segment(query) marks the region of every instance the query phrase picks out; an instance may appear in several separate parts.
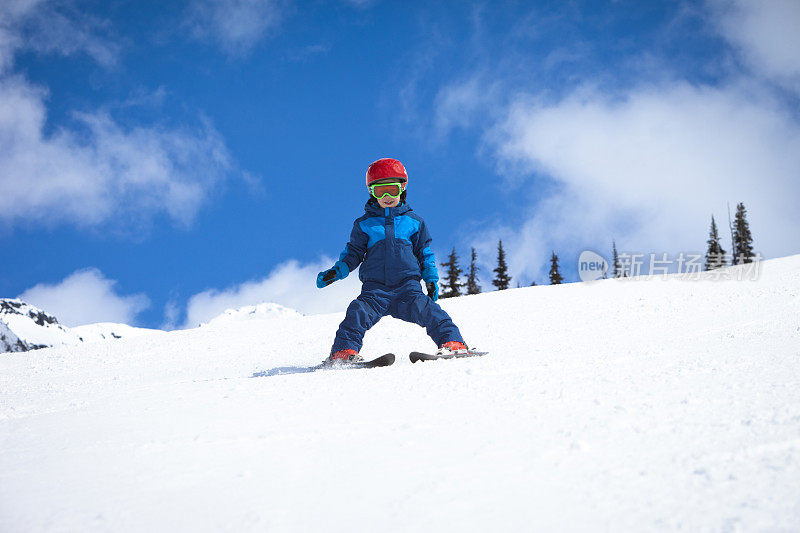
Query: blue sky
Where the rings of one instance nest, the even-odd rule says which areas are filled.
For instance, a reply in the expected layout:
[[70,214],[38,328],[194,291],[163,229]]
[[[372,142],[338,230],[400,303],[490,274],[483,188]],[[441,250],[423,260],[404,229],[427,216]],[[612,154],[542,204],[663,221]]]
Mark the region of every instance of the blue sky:
[[796,2],[443,2],[216,0],[162,2],[13,0],[0,8],[0,181],[0,245],[11,258],[0,271],[0,296],[26,298],[70,324],[117,320],[150,327],[188,327],[232,307],[272,300],[308,313],[341,311],[358,290],[356,275],[319,292],[313,278],[337,256],[365,202],[364,173],[370,161],[387,156],[402,160],[410,173],[409,204],[429,222],[439,261],[455,245],[465,263],[471,246],[478,249],[483,290],[489,290],[497,240],[504,239],[515,284],[545,283],[550,250],[558,252],[567,281],[577,280],[576,257],[586,248],[608,255],[612,237],[620,250],[677,253],[703,250],[711,215],[725,222],[727,203],[746,202],[758,250],[767,258],[797,253],[800,158],[800,9]]

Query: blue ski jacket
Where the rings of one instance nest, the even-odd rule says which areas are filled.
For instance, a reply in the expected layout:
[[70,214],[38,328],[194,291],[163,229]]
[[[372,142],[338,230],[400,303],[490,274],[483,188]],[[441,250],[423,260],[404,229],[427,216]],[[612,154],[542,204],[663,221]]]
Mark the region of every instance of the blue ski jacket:
[[340,256],[336,266],[337,271],[347,270],[342,272],[345,276],[360,265],[359,278],[362,282],[375,282],[391,287],[397,286],[411,279],[430,281],[439,280],[434,254],[430,246],[432,240],[423,218],[414,213],[406,203],[390,208],[383,208],[368,200],[365,206],[365,214],[355,220],[349,241]]

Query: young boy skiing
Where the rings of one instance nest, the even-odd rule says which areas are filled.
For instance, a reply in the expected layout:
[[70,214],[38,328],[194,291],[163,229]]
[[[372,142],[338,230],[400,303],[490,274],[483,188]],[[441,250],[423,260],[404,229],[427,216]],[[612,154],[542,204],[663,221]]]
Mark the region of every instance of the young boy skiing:
[[[371,196],[365,206],[365,214],[355,220],[349,242],[332,268],[318,274],[317,287],[322,288],[345,277],[361,264],[359,275],[362,285],[362,292],[347,308],[346,316],[339,326],[327,363],[352,363],[364,360],[359,354],[365,332],[386,315],[423,326],[439,348],[439,354],[463,353],[467,348],[458,329],[449,316],[436,302],[438,298],[438,274],[433,252],[430,246],[431,238],[424,221],[406,204],[407,173],[401,161],[385,157],[374,162],[367,169],[366,182]],[[423,293],[419,280],[425,280],[428,295]]]

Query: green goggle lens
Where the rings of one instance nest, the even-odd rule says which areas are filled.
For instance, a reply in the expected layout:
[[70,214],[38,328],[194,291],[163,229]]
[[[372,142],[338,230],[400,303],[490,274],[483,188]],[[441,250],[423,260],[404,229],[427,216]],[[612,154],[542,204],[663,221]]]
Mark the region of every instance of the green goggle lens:
[[381,184],[375,184],[370,186],[371,195],[379,199],[388,196],[392,198],[398,198],[402,193],[402,187],[400,183],[385,183]]

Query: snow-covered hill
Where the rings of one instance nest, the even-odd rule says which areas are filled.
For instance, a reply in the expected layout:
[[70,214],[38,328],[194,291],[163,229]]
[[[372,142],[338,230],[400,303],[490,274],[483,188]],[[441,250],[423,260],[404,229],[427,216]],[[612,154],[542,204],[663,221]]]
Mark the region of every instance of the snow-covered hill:
[[163,334],[165,331],[146,328],[135,327],[124,324],[114,323],[97,323],[73,327],[69,330],[80,337],[82,342],[96,342],[127,338],[132,338],[150,335],[156,335]]
[[56,317],[36,307],[17,299],[0,299],[0,353],[25,351],[57,346],[68,346],[77,344],[163,333],[159,330],[133,327],[124,324],[108,323],[91,324],[69,328],[59,323]]
[[758,281],[604,280],[588,284],[530,287],[443,301],[469,343],[492,353],[482,358],[411,364],[404,355],[414,349],[435,349],[421,328],[386,317],[367,334],[363,352],[367,356],[392,351],[401,356],[391,368],[255,377],[251,375],[276,367],[315,364],[327,354],[342,313],[310,316],[247,313],[195,329],[101,343],[8,354],[0,359],[0,531],[83,530],[333,530],[422,530],[791,531],[800,523],[800,255],[764,262]]
[[0,353],[26,351],[28,348],[27,344],[20,340],[19,338],[4,322],[0,321]]
[[303,315],[296,310],[274,303],[262,303],[257,305],[247,306],[236,309],[228,309],[207,323],[201,325],[201,327],[223,327],[228,324],[245,320],[268,320],[272,318],[298,318]]
[[[0,341],[0,352],[12,352],[31,350],[54,346],[76,344],[81,342],[80,337],[58,322],[56,317],[18,299],[0,299],[0,324],[3,331],[7,330],[13,337]],[[17,342],[8,342],[15,338]]]

